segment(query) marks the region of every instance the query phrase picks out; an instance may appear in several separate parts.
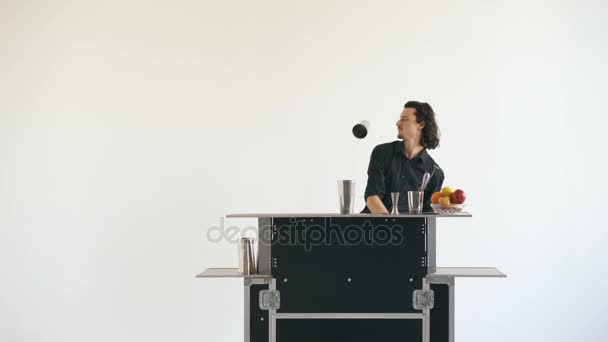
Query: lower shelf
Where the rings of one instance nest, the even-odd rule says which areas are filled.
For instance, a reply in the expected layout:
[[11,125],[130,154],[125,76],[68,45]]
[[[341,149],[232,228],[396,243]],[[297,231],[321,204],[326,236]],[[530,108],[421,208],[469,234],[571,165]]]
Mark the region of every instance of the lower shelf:
[[252,275],[241,274],[237,268],[209,268],[195,276],[198,278],[273,278],[269,275],[251,274]]
[[437,267],[435,273],[429,274],[428,277],[432,279],[438,277],[473,277],[496,278],[505,278],[508,276],[497,269],[493,267]]

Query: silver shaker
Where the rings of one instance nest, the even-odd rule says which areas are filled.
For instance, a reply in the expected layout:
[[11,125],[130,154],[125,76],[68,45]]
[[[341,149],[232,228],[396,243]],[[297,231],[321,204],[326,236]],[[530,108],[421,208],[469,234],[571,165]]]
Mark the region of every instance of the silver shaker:
[[246,275],[256,274],[257,269],[255,255],[253,245],[253,238],[241,238],[239,245],[239,273]]
[[357,138],[362,139],[366,137],[367,136],[370,125],[369,121],[365,120],[358,123],[354,125],[352,129],[353,135]]
[[338,180],[338,187],[340,210],[340,214],[352,214],[354,210],[355,192],[355,180]]

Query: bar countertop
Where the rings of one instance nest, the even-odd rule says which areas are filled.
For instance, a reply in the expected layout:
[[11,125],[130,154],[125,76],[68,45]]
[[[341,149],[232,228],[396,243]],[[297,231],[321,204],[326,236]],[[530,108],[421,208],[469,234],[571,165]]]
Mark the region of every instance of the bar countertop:
[[384,218],[388,219],[395,218],[402,218],[425,217],[429,218],[444,217],[472,217],[471,213],[465,212],[450,214],[439,214],[432,212],[424,212],[420,214],[401,214],[397,215],[387,214],[363,214],[359,213],[353,214],[327,213],[235,213],[226,215],[227,218],[261,218],[284,217],[332,217],[341,218],[345,217],[352,218]]

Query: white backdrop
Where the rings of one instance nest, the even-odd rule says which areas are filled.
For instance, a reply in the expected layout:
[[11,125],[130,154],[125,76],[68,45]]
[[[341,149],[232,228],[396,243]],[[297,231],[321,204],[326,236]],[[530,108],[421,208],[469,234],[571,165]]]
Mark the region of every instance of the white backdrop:
[[[355,177],[361,209],[369,155],[374,145],[395,139],[395,124],[405,100],[427,101],[435,108],[443,135],[440,149],[430,152],[446,173],[446,184],[466,190],[473,219],[440,221],[437,262],[443,266],[496,266],[510,276],[506,279],[466,279],[457,281],[456,337],[458,341],[605,341],[608,335],[608,277],[605,273],[607,229],[602,213],[608,189],[603,178],[608,170],[605,154],[608,44],[605,1],[329,1],[43,1],[0,0],[0,341],[242,341],[242,283],[237,280],[199,280],[193,276],[207,267],[237,266],[235,245],[206,241],[206,228],[219,224],[219,217],[232,212],[337,211],[336,178]],[[368,138],[356,141],[349,129],[362,118],[373,123]],[[231,219],[227,224],[243,226],[250,223]]]

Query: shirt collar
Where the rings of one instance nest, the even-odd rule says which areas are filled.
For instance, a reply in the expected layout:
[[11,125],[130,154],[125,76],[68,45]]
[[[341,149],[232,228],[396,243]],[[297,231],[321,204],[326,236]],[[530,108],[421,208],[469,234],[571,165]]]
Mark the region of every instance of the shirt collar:
[[[424,148],[417,156],[412,159],[413,160],[418,160],[424,164],[427,168],[430,167],[432,168],[432,164],[430,157],[427,152],[426,148]],[[397,149],[396,147],[395,152],[396,154],[400,154],[407,158],[405,153],[403,140],[398,140],[395,142],[397,145]]]

